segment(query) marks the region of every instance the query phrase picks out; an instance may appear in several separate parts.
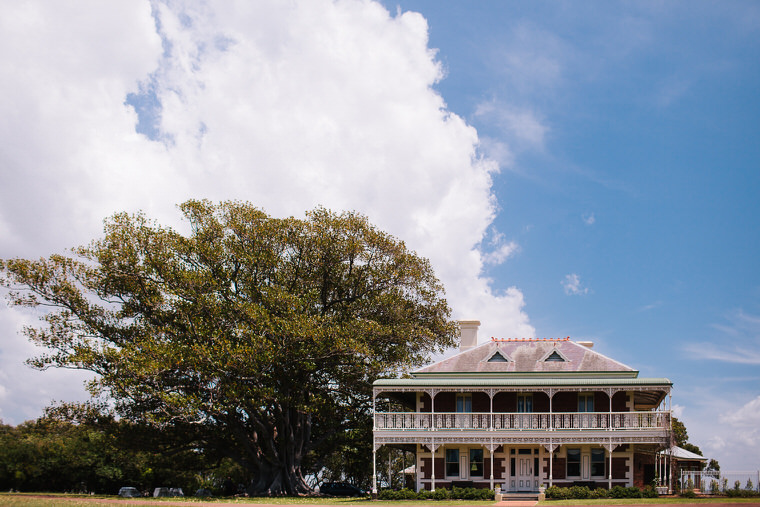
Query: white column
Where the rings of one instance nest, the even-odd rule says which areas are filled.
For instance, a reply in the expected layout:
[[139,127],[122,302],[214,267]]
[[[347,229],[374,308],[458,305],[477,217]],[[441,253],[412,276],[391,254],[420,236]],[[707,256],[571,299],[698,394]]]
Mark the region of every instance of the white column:
[[435,491],[435,452],[434,437],[431,441],[431,491]]
[[550,444],[549,465],[549,486],[552,487],[553,485],[553,456],[555,449],[553,445],[552,439],[550,439]]
[[[608,489],[612,489],[612,442],[610,437],[609,454],[609,461],[608,482]],[[611,399],[610,401],[610,409],[611,407]]]
[[495,449],[493,443],[493,438],[491,438],[490,443],[489,449],[490,457],[490,489],[493,490],[494,488],[494,451]]
[[377,482],[376,459],[376,448],[374,438],[373,439],[373,469],[372,490],[372,494],[375,495],[377,494]]

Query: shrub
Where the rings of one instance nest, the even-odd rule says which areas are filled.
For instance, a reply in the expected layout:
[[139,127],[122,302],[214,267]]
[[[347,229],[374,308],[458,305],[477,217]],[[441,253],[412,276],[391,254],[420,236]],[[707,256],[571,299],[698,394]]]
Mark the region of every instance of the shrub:
[[694,489],[687,489],[683,491],[682,491],[680,496],[684,498],[696,498],[696,493],[692,490]]
[[752,481],[749,477],[748,479],[745,488],[746,491],[754,492],[754,486]]
[[569,499],[570,497],[569,488],[555,486],[551,486],[545,490],[545,494],[546,498],[557,499]]
[[642,497],[645,498],[654,498],[658,497],[658,495],[655,489],[651,486],[646,486],[641,492]]
[[587,499],[590,495],[590,489],[585,486],[573,486],[569,488],[569,497],[573,499]]
[[607,490],[603,488],[597,488],[595,489],[590,491],[590,495],[589,498],[592,499],[597,499],[608,498],[608,490]]

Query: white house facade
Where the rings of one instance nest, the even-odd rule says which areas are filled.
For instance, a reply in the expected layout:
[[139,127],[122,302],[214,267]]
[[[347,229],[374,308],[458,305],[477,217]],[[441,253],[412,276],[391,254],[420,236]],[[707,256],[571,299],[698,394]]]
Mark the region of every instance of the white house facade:
[[418,490],[455,486],[498,487],[505,492],[535,492],[546,486],[588,485],[593,487],[644,486],[657,477],[666,477],[667,458],[657,453],[671,446],[670,380],[663,378],[641,378],[638,371],[594,351],[590,342],[575,342],[568,339],[493,339],[483,344],[477,345],[478,321],[461,321],[461,348],[458,354],[412,372],[409,378],[377,380],[373,386],[374,429],[374,453],[383,445],[399,447],[416,453],[416,485]]

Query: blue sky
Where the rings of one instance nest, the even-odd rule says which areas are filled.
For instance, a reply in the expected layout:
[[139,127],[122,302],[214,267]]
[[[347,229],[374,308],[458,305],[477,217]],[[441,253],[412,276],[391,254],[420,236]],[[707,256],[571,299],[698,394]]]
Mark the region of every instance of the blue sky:
[[[101,233],[103,218],[119,210],[140,211],[182,229],[175,205],[188,198],[247,199],[277,216],[298,215],[316,206],[358,210],[429,258],[444,284],[456,318],[481,319],[481,338],[540,336],[593,340],[597,350],[652,376],[667,376],[675,382],[673,403],[696,445],[730,469],[760,469],[760,223],[760,6],[755,2],[480,2],[319,0],[251,3],[113,0],[107,4],[29,2],[0,6],[0,41],[4,62],[0,75],[0,257],[39,257],[87,242]],[[37,352],[19,333],[36,315],[0,306],[0,420],[14,424],[37,416],[52,399],[84,399],[81,373],[29,370],[22,361]]]
[[[493,182],[499,211],[493,226],[519,247],[509,261],[488,270],[496,286],[515,285],[524,294],[527,313],[540,336],[569,336],[596,341],[600,349],[650,376],[666,375],[675,382],[675,399],[695,443],[725,462],[739,466],[735,458],[726,456],[714,427],[726,400],[741,406],[760,394],[760,9],[754,2],[502,2],[459,3],[410,0],[386,3],[387,7],[421,11],[430,24],[430,46],[436,48],[448,74],[437,86],[451,110],[467,119],[488,142],[482,152],[498,160],[498,144],[505,143],[511,152]],[[532,135],[520,137],[520,120],[532,126]],[[757,467],[755,458],[739,462]],[[757,432],[747,441],[757,443]]]

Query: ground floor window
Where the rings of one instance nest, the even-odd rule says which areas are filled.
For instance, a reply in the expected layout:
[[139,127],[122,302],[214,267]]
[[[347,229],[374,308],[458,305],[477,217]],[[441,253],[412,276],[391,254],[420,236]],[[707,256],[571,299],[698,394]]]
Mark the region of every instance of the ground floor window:
[[459,449],[446,449],[445,458],[446,456],[446,476],[459,476]]
[[580,476],[581,457],[581,453],[580,449],[567,449],[567,466],[566,475],[569,477],[576,477]]
[[483,449],[470,449],[470,476],[483,477],[484,464]]
[[605,477],[605,462],[606,464],[605,455],[605,449],[591,449],[591,475]]

